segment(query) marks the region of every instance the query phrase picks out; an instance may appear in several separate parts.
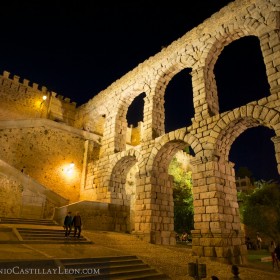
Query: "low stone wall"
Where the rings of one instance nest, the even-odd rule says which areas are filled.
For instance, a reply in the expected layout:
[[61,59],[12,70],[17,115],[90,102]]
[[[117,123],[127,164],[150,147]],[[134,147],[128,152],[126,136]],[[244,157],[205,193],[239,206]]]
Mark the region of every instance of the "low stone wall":
[[64,219],[68,211],[71,211],[73,216],[74,216],[77,211],[80,213],[82,219],[83,229],[98,230],[125,232],[129,231],[130,212],[130,208],[127,206],[98,202],[88,201],[81,201],[66,206],[60,207],[55,209],[54,220],[61,225],[63,225]]
[[68,204],[69,200],[66,199],[49,189],[39,183],[32,178],[21,172],[12,166],[1,160],[0,161],[0,206],[0,216],[7,217],[36,218],[34,219],[51,219],[53,216],[54,208],[60,206]]
[[3,217],[20,217],[21,213],[21,206],[22,194],[23,188],[20,183],[16,182],[16,180],[14,180],[10,179],[5,176],[3,176],[0,171],[0,186],[1,184],[0,193],[0,205],[1,203],[0,212],[0,216]]

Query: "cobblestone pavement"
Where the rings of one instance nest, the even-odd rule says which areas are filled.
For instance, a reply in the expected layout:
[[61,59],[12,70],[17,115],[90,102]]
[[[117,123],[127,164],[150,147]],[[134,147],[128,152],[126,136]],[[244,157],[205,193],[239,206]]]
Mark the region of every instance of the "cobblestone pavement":
[[[112,232],[96,231],[84,231],[83,234],[94,242],[91,244],[85,244],[81,245],[77,244],[73,241],[68,244],[1,244],[0,255],[0,260],[2,264],[6,261],[35,260],[45,260],[45,263],[50,264],[49,260],[67,258],[72,258],[101,257],[127,255],[135,255],[150,266],[156,268],[158,271],[168,275],[175,280],[181,280],[194,279],[188,275],[188,263],[192,262],[196,262],[197,258],[192,255],[190,247],[183,245],[168,246],[156,245],[147,243],[132,235]],[[270,270],[269,266],[262,266],[240,266],[240,277],[244,280],[280,280],[280,272]],[[221,280],[231,278],[231,265],[220,263],[203,258],[199,258],[197,262],[206,264],[207,272],[207,279],[211,279],[211,275],[216,275]],[[0,269],[0,279],[11,280],[9,279],[37,279],[70,279],[63,275],[48,275],[29,277],[25,275],[16,275],[16,278],[8,277],[2,274]]]

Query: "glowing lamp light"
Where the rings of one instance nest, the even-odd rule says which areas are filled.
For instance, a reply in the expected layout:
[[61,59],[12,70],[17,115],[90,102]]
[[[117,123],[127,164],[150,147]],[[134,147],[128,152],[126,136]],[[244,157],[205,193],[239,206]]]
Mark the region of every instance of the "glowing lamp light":
[[42,109],[43,105],[45,102],[47,98],[47,95],[43,95],[45,96],[42,96],[42,101],[37,100],[39,101],[37,101],[38,103],[39,108]]
[[75,165],[73,162],[69,164],[65,169],[66,174],[69,176],[73,174]]

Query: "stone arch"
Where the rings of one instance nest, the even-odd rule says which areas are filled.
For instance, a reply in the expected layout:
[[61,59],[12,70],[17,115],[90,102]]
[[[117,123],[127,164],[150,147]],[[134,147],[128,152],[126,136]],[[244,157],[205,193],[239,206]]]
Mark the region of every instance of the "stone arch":
[[224,161],[228,161],[229,152],[232,145],[236,138],[248,128],[256,127],[262,125],[274,130],[277,136],[279,136],[280,116],[279,112],[273,109],[268,108],[268,107],[255,104],[250,104],[236,109],[232,112],[225,113],[214,127],[210,134],[210,138],[214,146],[215,153],[221,157]]
[[[152,166],[156,156],[159,150],[161,150],[164,145],[171,141],[175,141],[174,144],[177,140],[177,143],[183,142],[185,143],[192,148],[196,156],[202,156],[203,154],[203,149],[201,144],[199,140],[193,135],[187,132],[185,128],[181,129],[179,129],[166,134],[160,138],[160,139],[155,145],[151,151],[150,155],[147,162],[147,167]],[[181,145],[178,145],[178,149],[179,147]],[[149,172],[149,170],[146,171]]]
[[[201,95],[205,90],[205,102],[207,105],[209,115],[212,116],[219,113],[219,106],[217,89],[214,72],[214,67],[218,58],[225,46],[245,36],[256,36],[260,40],[261,35],[260,31],[265,32],[263,31],[268,29],[265,24],[249,16],[244,18],[242,23],[240,17],[236,23],[232,22],[230,24],[221,26],[216,30],[214,34],[211,34],[210,38],[204,42],[204,45],[200,55],[200,59],[198,64],[196,66],[196,70],[194,70],[193,75],[196,76],[203,77],[205,85],[204,84],[205,89],[200,92],[196,92],[195,95]],[[195,108],[196,112],[197,114],[197,108]]]
[[118,162],[122,160],[123,158],[127,157],[131,157],[135,158],[135,159],[138,163],[140,160],[141,155],[139,151],[134,149],[130,149],[126,151],[125,151],[115,154],[113,158],[111,159],[110,160],[111,166],[116,166]]
[[121,205],[130,205],[130,199],[129,195],[127,195],[125,188],[126,177],[129,171],[136,162],[135,158],[130,156],[126,156],[121,159],[114,167],[111,174],[109,184],[109,192],[111,199],[111,203]]
[[113,166],[109,182],[109,191],[110,199],[111,203],[121,205],[130,205],[130,197],[127,193],[125,188],[126,180],[127,175],[131,168],[137,163],[139,156],[139,152],[135,150],[129,150],[129,151],[118,154],[116,158],[112,161],[111,166]]
[[151,197],[151,221],[153,221],[151,225],[151,242],[157,244],[175,244],[174,227],[174,213],[173,190],[173,180],[172,176],[168,174],[168,167],[174,155],[180,150],[187,146],[188,144],[181,140],[172,140],[172,141],[165,143],[158,152],[155,157],[153,163],[151,173],[151,179],[150,193],[148,197]]
[[[172,185],[173,183],[173,178],[168,173],[168,168],[171,160],[178,151],[182,150],[187,146],[193,145],[194,149],[199,153],[201,148],[199,143],[195,137],[191,135],[186,135],[186,129],[184,128],[172,132],[163,136],[149,153],[149,157],[145,163],[140,163],[140,188],[136,198],[137,200],[137,205],[141,206],[141,209],[137,209],[136,214],[141,221],[137,226],[137,230],[141,231],[149,235],[149,241],[158,244],[175,244],[174,223],[174,214],[173,191]],[[142,181],[142,177],[147,179],[143,180]]]
[[161,70],[161,74],[158,78],[157,76],[159,75],[156,75],[157,80],[155,86],[156,89],[158,89],[157,94],[164,94],[164,92],[168,84],[173,77],[174,76],[187,66],[181,63],[176,59],[174,60],[172,60],[172,64],[168,67],[162,67]]
[[[128,125],[127,120],[127,112],[129,107],[132,103],[135,98],[140,95],[144,93],[147,97],[147,92],[149,89],[145,83],[144,82],[140,82],[130,87],[132,88],[128,89],[124,92],[123,92],[118,106],[116,120],[117,118],[116,125],[117,123],[116,128],[120,129],[121,127],[121,133],[119,133],[120,138],[115,140],[119,140],[120,143],[121,141],[121,146],[122,148],[118,150],[121,151],[125,150],[126,140],[126,134]],[[145,122],[145,117],[146,98],[144,98],[144,106],[143,111],[144,109],[143,116]]]
[[168,169],[168,166],[171,160],[177,151],[184,149],[184,148],[189,145],[185,142],[181,140],[175,140],[175,139],[165,143],[160,149],[154,158],[152,170],[153,174],[156,174],[163,178],[162,173],[167,173]]
[[169,82],[175,74],[180,71],[173,65],[169,67],[162,67],[160,73],[161,74],[155,73],[154,76],[155,81],[153,86],[152,84],[152,89],[149,93],[147,97],[148,102],[150,107],[152,107],[152,117],[150,121],[152,130],[148,138],[153,139],[157,138],[165,133],[165,129],[164,124],[165,120],[164,103],[164,96],[166,88]]
[[109,190],[107,195],[111,196],[110,197],[110,202],[113,204],[122,205],[128,208],[126,210],[129,214],[129,224],[127,225],[128,231],[133,231],[135,228],[135,206],[136,194],[139,177],[139,171],[137,163],[140,155],[138,151],[132,149],[128,151],[120,153],[117,156],[112,162],[113,169],[112,169],[110,178],[109,183]]
[[[145,83],[140,81],[136,84],[130,85],[123,91],[118,92],[119,98],[117,101],[113,98],[110,101],[111,106],[107,108],[109,111],[109,115],[106,120],[105,127],[105,131],[103,139],[103,142],[107,142],[107,144],[102,146],[102,155],[111,154],[115,152],[121,152],[126,150],[127,123],[126,117],[128,108],[132,102],[136,97],[149,89]],[[145,113],[144,116],[145,119]]]
[[132,127],[136,128],[138,126],[139,122],[143,123],[144,118],[144,100],[146,96],[146,94],[147,93],[143,92],[141,93],[133,99],[128,108],[126,117],[128,125],[128,127]]
[[164,61],[161,66],[160,70],[156,69],[153,74],[153,79],[151,82],[151,88],[150,92],[147,97],[150,105],[153,109],[152,110],[151,126],[152,128],[151,139],[154,139],[158,137],[163,135],[165,132],[164,120],[165,122],[164,97],[166,88],[171,79],[182,70],[188,68],[192,68],[197,61],[194,57],[193,50],[191,46],[187,45],[183,49],[179,49],[175,56],[174,54],[168,61]]

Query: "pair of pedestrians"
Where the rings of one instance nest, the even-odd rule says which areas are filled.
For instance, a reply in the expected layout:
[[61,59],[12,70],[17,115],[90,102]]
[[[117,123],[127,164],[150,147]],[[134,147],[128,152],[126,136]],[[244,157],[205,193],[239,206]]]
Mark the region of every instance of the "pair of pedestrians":
[[75,238],[77,233],[77,238],[80,238],[81,232],[82,222],[81,217],[78,211],[75,215],[76,216],[72,217],[72,213],[69,211],[65,217],[64,221],[65,237],[65,238],[69,238],[73,225],[74,227],[74,236]]

